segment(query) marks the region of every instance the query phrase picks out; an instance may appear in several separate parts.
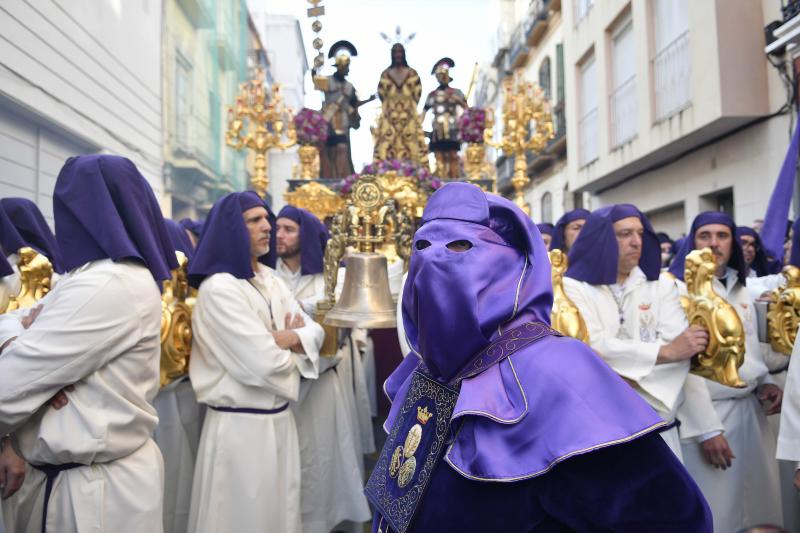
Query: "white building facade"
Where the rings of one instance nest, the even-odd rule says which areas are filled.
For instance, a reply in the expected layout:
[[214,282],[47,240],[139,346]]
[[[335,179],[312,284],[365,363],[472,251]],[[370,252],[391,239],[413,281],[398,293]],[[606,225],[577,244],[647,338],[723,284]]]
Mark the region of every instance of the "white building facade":
[[78,154],[103,152],[128,157],[137,165],[165,206],[162,175],[161,40],[162,6],[158,0],[106,0],[79,11],[62,2],[3,2],[0,6],[0,119],[0,197],[20,196],[34,200],[52,223],[52,193],[57,175],[66,158]]

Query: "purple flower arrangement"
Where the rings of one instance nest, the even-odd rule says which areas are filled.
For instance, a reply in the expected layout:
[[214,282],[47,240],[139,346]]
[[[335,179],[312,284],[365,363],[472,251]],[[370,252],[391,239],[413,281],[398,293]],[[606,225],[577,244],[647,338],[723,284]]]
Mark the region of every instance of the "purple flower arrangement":
[[328,123],[322,114],[318,111],[307,108],[303,108],[294,118],[294,123],[297,134],[297,142],[302,145],[317,145],[325,142],[328,137]]
[[484,134],[486,119],[486,113],[485,109],[477,107],[470,107],[463,113],[459,119],[458,124],[461,141],[469,143],[484,143]]
[[338,188],[340,194],[345,195],[349,194],[353,186],[362,175],[381,175],[392,171],[404,177],[416,178],[421,188],[430,193],[440,188],[443,184],[441,180],[433,176],[427,168],[419,168],[409,161],[403,161],[395,159],[379,161],[366,165],[362,168],[361,173],[356,173],[346,177],[339,183]]

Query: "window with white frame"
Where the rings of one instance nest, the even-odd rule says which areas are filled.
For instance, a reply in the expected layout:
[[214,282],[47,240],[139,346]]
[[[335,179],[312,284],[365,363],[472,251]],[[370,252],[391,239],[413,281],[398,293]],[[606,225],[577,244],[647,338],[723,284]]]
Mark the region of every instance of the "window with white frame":
[[585,166],[597,159],[599,155],[598,122],[598,96],[599,90],[597,76],[597,65],[593,54],[580,65],[579,78],[579,93],[580,103],[578,128],[579,132],[579,162],[581,166]]
[[688,106],[691,101],[691,66],[689,40],[689,28],[687,0],[653,0],[654,55],[652,61],[655,109],[655,118],[657,122],[665,119]]
[[574,0],[575,4],[575,24],[579,23],[588,13],[594,3],[594,0]]
[[617,147],[630,140],[636,135],[636,91],[635,46],[632,19],[628,16],[619,23],[612,34],[612,68],[611,77],[612,84],[609,105],[611,117],[611,147]]

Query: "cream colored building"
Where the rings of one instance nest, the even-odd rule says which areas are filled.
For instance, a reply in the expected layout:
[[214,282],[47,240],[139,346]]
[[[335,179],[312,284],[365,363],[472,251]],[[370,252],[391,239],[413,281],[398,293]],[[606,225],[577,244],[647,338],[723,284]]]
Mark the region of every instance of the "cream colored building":
[[764,25],[781,16],[778,0],[572,0],[563,4],[566,73],[569,183],[574,189],[592,194],[595,206],[630,201],[648,213],[656,228],[677,236],[684,233],[697,212],[716,208],[732,213],[738,222],[746,225],[763,216],[790,138],[788,115],[768,116],[786,103],[786,91],[775,68],[771,67],[764,52]]

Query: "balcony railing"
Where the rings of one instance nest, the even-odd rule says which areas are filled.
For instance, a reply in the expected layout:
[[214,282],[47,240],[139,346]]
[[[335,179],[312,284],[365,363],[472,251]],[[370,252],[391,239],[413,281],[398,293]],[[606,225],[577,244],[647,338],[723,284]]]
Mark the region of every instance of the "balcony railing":
[[632,139],[636,133],[636,119],[637,109],[636,105],[635,80],[635,76],[631,76],[628,80],[621,84],[610,96],[611,124],[611,147],[614,148],[619,146]]
[[579,163],[581,167],[585,166],[594,161],[599,157],[598,120],[598,109],[595,107],[583,116],[579,121]]
[[527,59],[530,50],[523,36],[524,23],[520,23],[512,34],[509,45],[509,62],[511,70],[521,67]]
[[526,18],[525,29],[525,34],[528,46],[534,46],[540,41],[546,30],[549,13],[550,0],[531,0]]
[[689,34],[687,30],[656,54],[652,60],[654,80],[655,104],[655,117],[657,123],[688,107],[691,102],[691,66],[689,40]]

